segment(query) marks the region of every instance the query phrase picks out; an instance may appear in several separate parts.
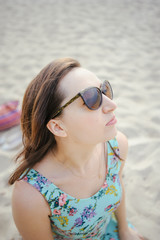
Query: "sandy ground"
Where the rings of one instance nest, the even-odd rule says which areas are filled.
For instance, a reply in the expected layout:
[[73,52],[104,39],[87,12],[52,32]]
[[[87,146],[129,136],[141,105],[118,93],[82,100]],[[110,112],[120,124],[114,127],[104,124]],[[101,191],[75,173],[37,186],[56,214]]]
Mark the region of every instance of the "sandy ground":
[[[107,79],[113,84],[115,100],[118,106],[116,113],[118,120],[118,128],[126,134],[129,140],[129,150],[127,162],[124,171],[124,179],[126,188],[127,214],[128,218],[138,229],[140,233],[144,235],[150,240],[160,240],[160,176],[159,172],[160,166],[160,45],[160,0],[49,0],[26,0],[5,0],[0,0],[0,50],[1,54],[0,63],[0,104],[11,99],[17,99],[21,102],[26,87],[36,74],[47,64],[56,58],[68,56],[78,59],[84,67],[90,69],[102,80]],[[16,240],[20,239],[12,218],[10,201],[12,188],[7,186],[7,180],[14,166],[12,159],[20,148],[21,142],[21,134],[20,127],[18,126],[0,133],[0,240]]]

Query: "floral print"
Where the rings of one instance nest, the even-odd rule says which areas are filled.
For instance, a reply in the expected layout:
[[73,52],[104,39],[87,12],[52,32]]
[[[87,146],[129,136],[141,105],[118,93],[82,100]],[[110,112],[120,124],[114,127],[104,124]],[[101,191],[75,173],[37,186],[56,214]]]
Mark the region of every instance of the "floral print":
[[89,220],[90,222],[90,219],[94,217],[96,215],[95,210],[92,206],[93,205],[89,205],[89,207],[85,207],[81,215],[81,217],[77,218],[75,221],[74,225],[77,227],[82,226],[85,222],[85,220]]
[[[44,197],[47,201],[50,207],[52,214],[50,218],[51,226],[53,234],[53,237],[55,240],[60,239],[70,239],[107,240],[119,240],[117,228],[117,223],[113,213],[117,208],[121,202],[122,192],[121,186],[118,173],[120,169],[121,163],[120,159],[116,157],[114,153],[110,147],[109,143],[107,144],[108,150],[108,166],[106,170],[106,178],[103,185],[99,191],[90,198],[82,199],[77,199],[67,194],[60,189],[45,177],[35,170],[31,169],[23,179],[22,175],[23,180],[27,182],[37,189]],[[119,151],[117,141],[118,140],[114,139],[109,142],[114,150],[119,156]]]
[[61,194],[59,198],[59,206],[62,206],[66,204],[67,195],[65,194]]
[[75,216],[73,215],[77,213],[77,209],[73,207],[71,208],[70,209],[69,216]]

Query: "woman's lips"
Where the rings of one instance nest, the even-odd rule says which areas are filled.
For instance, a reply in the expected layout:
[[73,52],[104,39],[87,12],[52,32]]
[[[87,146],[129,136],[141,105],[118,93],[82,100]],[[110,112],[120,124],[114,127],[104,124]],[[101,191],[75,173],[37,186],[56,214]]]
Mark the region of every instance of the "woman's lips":
[[115,116],[105,125],[108,126],[113,125],[117,123],[117,120]]

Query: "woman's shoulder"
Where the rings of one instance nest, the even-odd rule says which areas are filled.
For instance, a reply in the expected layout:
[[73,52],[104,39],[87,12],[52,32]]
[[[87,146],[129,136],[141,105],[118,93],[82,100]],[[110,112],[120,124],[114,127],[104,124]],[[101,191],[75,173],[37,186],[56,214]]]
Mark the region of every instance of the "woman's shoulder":
[[38,209],[43,209],[44,212],[46,212],[46,214],[50,215],[50,210],[45,200],[41,194],[31,185],[26,182],[22,179],[15,182],[13,189],[12,198],[12,205],[13,211],[16,210],[15,212],[19,212],[17,211],[23,212],[23,214],[28,213],[28,211],[32,214],[38,214],[36,213],[40,210]]
[[124,134],[120,131],[118,131],[116,137],[117,142],[121,158],[124,160],[126,159],[128,151],[128,140],[125,134]]
[[15,223],[19,231],[23,238],[32,240],[35,239],[46,239],[45,236],[48,239],[52,239],[51,235],[52,236],[50,227],[50,223],[49,219],[50,213],[49,207],[42,195],[35,189],[27,183],[22,180],[20,180],[15,183],[12,196],[12,212]]

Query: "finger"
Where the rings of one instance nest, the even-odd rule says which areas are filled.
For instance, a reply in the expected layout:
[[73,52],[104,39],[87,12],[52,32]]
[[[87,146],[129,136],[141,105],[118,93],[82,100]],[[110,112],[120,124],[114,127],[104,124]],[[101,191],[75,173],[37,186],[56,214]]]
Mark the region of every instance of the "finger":
[[138,235],[141,240],[148,240],[143,237],[144,236],[139,235]]
[[150,240],[148,238],[144,237],[141,239],[146,240]]

